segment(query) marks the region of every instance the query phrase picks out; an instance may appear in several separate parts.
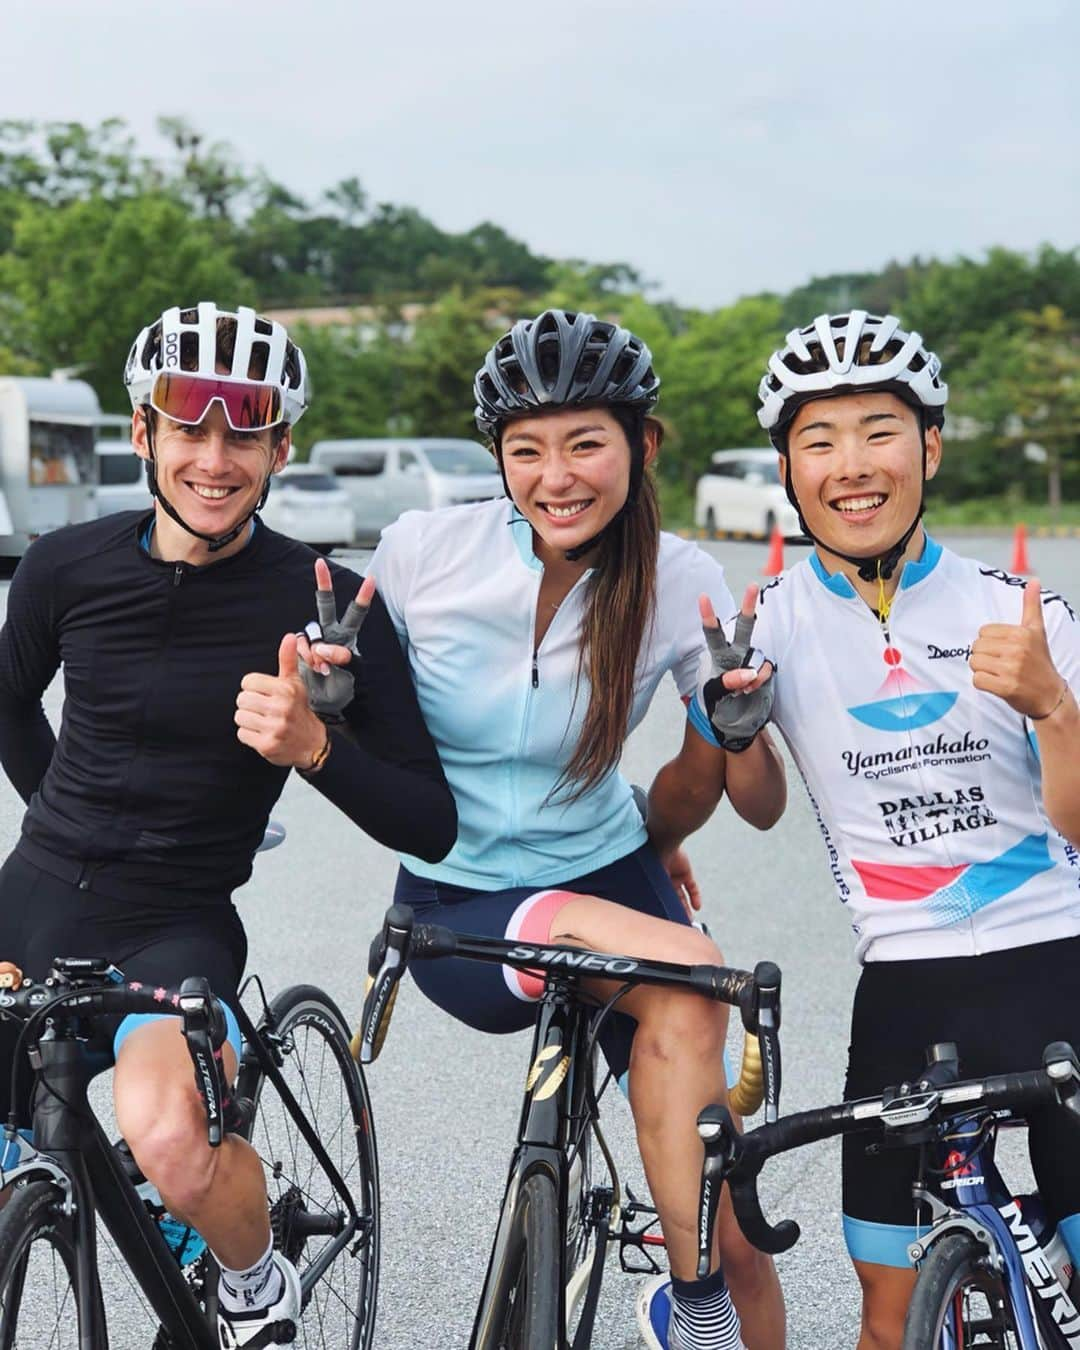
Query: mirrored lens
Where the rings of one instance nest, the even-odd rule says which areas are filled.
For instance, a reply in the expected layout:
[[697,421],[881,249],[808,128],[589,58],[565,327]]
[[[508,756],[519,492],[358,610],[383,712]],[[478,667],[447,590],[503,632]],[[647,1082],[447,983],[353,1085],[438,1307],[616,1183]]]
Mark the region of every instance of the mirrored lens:
[[160,413],[180,423],[196,424],[202,421],[214,401],[218,400],[223,405],[228,422],[234,430],[256,430],[271,427],[282,420],[281,391],[277,387],[251,383],[220,380],[186,374],[161,373],[154,382],[150,404]]

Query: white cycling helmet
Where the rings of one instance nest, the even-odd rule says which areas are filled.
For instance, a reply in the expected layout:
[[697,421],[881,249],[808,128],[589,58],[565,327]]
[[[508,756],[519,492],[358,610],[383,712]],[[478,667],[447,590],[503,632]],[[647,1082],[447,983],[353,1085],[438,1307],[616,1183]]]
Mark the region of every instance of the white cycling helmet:
[[822,397],[868,391],[892,392],[922,411],[925,425],[942,425],[948,388],[940,378],[941,364],[936,355],[924,348],[920,334],[904,332],[896,315],[877,316],[856,309],[846,314],[818,316],[810,325],[788,332],[785,347],[770,356],[767,373],[760,382],[758,420],[781,451],[784,447],[775,433],[788,425],[801,405]]
[[[281,396],[281,421],[295,426],[310,402],[306,364],[301,349],[290,340],[282,324],[259,316],[251,308],[242,306],[235,311],[219,310],[213,302],[201,302],[195,308],[170,308],[155,322],[142,330],[132,345],[123,376],[134,409],[149,404],[156,376],[170,372],[279,388]],[[219,370],[218,321],[223,319],[235,321],[235,336],[229,373]]]

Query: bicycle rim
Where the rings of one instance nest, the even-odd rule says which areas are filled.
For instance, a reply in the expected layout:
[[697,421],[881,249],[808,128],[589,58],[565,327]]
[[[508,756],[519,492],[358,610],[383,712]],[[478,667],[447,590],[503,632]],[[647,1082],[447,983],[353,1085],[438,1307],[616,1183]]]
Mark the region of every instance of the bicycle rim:
[[[360,1222],[344,1245],[341,1232],[350,1216],[326,1169],[287,1110],[273,1083],[254,1065],[241,1070],[237,1093],[252,1100],[257,1108],[247,1137],[264,1163],[275,1245],[296,1265],[305,1284],[305,1308],[295,1343],[324,1350],[367,1350],[373,1337],[379,1262],[379,1212],[377,1159],[367,1087],[350,1053],[348,1031],[336,1005],[317,989],[298,985],[283,992],[272,1003],[260,1032],[272,1027],[271,1040],[281,1054],[281,1074],[348,1189]],[[323,1263],[327,1269],[310,1283]]]
[[904,1350],[1022,1350],[1022,1341],[1014,1318],[1008,1292],[1000,1276],[989,1266],[985,1251],[969,1237],[956,1235],[941,1239],[922,1263],[906,1321]]
[[59,1208],[60,1193],[50,1182],[40,1181],[11,1188],[8,1202],[0,1213],[0,1350],[78,1350],[80,1341],[75,1284],[75,1254],[71,1227]]
[[497,1322],[499,1329],[495,1342],[498,1350],[554,1350],[558,1343],[558,1260],[556,1247],[558,1227],[558,1205],[553,1182],[547,1174],[537,1173],[526,1179],[516,1203],[511,1241],[507,1253],[507,1263],[501,1279],[505,1293]]

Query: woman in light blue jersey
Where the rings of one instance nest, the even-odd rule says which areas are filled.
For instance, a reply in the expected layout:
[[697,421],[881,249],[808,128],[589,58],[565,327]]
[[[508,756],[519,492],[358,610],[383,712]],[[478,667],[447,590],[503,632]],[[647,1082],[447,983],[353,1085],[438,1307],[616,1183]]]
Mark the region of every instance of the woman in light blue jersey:
[[[588,315],[551,311],[518,323],[494,345],[475,381],[477,423],[491,440],[508,499],[407,514],[384,534],[371,568],[409,659],[420,702],[458,805],[459,842],[440,865],[404,855],[396,895],[424,919],[465,931],[543,942],[577,942],[597,949],[678,962],[721,962],[718,948],[689,921],[700,900],[681,842],[707,820],[725,789],[742,817],[766,829],[784,808],[782,761],[763,732],[742,755],[729,755],[688,727],[683,747],[651,784],[646,825],[618,766],[625,738],[644,715],[663,674],[671,672],[684,701],[697,689],[703,644],[697,598],[705,593],[735,612],[718,563],[694,545],[662,532],[650,468],[661,443],[661,426],[651,415],[659,385],[647,346],[626,330]],[[625,1079],[649,1184],[663,1224],[674,1280],[652,1281],[639,1302],[639,1322],[648,1346],[727,1349],[742,1344],[720,1271],[696,1280],[696,1225],[702,1153],[694,1122],[701,1107],[727,1094],[722,1066],[727,1009],[696,996],[642,987],[627,995],[604,1050],[616,1074]],[[513,972],[444,960],[417,964],[412,973],[423,991],[445,1010],[476,1028],[507,1033],[530,1025],[540,983]],[[746,1245],[728,1210],[721,1214],[720,1253],[750,1350],[778,1350],[784,1343],[783,1305],[772,1262]],[[742,669],[723,677],[729,690],[758,684],[761,677]]]

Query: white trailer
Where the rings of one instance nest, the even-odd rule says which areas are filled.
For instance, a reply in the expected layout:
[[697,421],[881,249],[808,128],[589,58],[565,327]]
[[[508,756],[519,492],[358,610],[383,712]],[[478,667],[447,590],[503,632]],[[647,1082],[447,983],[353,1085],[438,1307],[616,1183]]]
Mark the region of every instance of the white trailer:
[[66,524],[95,519],[94,489],[97,476],[94,448],[97,431],[103,420],[97,397],[91,386],[79,380],[0,376],[0,557],[20,557],[34,537]]

